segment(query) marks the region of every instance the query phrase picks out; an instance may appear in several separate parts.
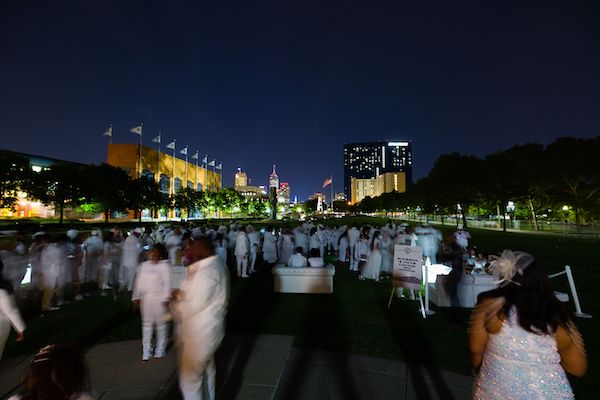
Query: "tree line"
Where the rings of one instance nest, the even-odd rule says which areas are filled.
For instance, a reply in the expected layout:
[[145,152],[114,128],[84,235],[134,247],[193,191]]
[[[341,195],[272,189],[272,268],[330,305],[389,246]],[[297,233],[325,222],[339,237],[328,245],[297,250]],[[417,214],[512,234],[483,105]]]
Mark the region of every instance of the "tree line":
[[436,214],[443,218],[448,215],[459,215],[466,227],[468,217],[480,219],[485,215],[503,215],[503,226],[506,230],[506,210],[517,218],[530,220],[535,229],[540,229],[540,217],[556,220],[571,220],[579,225],[600,221],[600,137],[585,139],[570,137],[560,137],[547,146],[535,143],[519,145],[481,157],[454,152],[442,155],[437,159],[427,176],[419,180],[404,193],[386,193],[375,198],[366,198],[353,207],[354,211],[370,212],[379,211],[406,211],[417,210],[421,213],[431,215]]
[[32,171],[28,159],[12,152],[0,151],[0,208],[14,209],[19,200],[19,193],[26,193],[27,198],[52,206],[58,211],[60,224],[63,222],[65,208],[74,208],[87,213],[103,213],[106,223],[112,213],[133,210],[137,218],[141,218],[142,210],[150,210],[154,218],[173,210],[178,210],[181,216],[188,218],[197,216],[199,212],[206,216],[218,213],[237,214],[258,217],[267,215],[268,207],[265,199],[245,199],[233,189],[226,188],[216,192],[210,191],[197,191],[191,188],[183,188],[172,195],[162,192],[158,183],[154,179],[146,177],[132,178],[124,169],[106,164],[94,165],[81,165],[59,162],[37,172]]

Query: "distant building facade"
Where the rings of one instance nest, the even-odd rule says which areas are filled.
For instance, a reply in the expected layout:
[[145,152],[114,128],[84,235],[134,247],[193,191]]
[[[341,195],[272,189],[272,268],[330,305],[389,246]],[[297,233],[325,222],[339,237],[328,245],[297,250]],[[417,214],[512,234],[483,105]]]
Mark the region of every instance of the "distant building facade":
[[279,188],[277,192],[277,202],[280,204],[290,204],[290,188],[289,183],[285,182],[281,182],[279,185]]
[[141,158],[139,160],[139,144],[108,144],[107,164],[122,168],[132,177],[145,176],[156,181],[159,185],[161,192],[171,194],[177,193],[183,187],[193,188],[198,191],[202,190],[215,191],[221,189],[221,174],[206,168],[173,156],[172,153],[160,152],[142,145]]
[[[19,199],[14,210],[8,209],[0,209],[0,217],[7,218],[30,218],[34,217],[45,218],[54,218],[56,213],[53,206],[46,206],[39,202],[31,200],[27,198],[27,193],[23,191],[18,191],[17,196]],[[40,172],[48,169],[53,165],[59,163],[63,163],[81,167],[85,166],[85,164],[52,158],[38,155],[34,155],[6,150],[0,150],[1,151],[9,154],[27,159],[30,167],[33,172]],[[66,218],[73,217],[82,217],[81,213],[75,215],[72,207],[67,207],[64,214]]]
[[241,168],[238,168],[238,170],[234,177],[234,188],[242,187],[248,186],[248,178],[246,173],[241,171]]
[[[406,191],[406,187],[412,183],[412,150],[410,141],[382,141],[380,142],[352,143],[344,145],[344,192],[347,199],[353,199],[351,182],[352,178],[359,179],[375,179],[387,173],[401,173],[405,177],[400,179],[405,182],[402,191]],[[366,188],[369,184],[365,182],[357,185]],[[375,182],[371,186],[376,187]],[[400,176],[396,176],[397,181]]]
[[274,166],[273,164],[273,169],[271,174],[269,178],[269,189],[274,188],[277,190],[279,189],[279,178],[276,172],[275,164]]
[[401,193],[406,191],[406,174],[402,172],[387,172],[389,173],[384,173],[375,178],[368,178],[364,179],[351,177],[351,191],[350,204],[356,204],[363,200],[366,196],[373,197],[380,196],[381,194],[396,191]]

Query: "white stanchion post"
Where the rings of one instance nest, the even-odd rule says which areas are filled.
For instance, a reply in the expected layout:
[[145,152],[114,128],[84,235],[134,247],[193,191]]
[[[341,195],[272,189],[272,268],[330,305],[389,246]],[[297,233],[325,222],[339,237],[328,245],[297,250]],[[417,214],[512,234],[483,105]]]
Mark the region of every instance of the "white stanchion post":
[[426,319],[426,315],[427,315],[424,305],[420,290],[418,292],[418,301],[419,299],[421,313],[423,318]]
[[430,258],[426,256],[426,260],[424,266],[424,275],[423,279],[425,284],[425,306],[424,313],[427,315],[434,315],[435,313],[434,311],[430,310],[429,289],[428,274],[428,268],[431,264]]
[[565,270],[568,280],[571,292],[575,305],[576,311],[575,316],[582,318],[593,318],[590,314],[583,313],[580,304],[573,277],[571,268],[569,265],[565,265]]

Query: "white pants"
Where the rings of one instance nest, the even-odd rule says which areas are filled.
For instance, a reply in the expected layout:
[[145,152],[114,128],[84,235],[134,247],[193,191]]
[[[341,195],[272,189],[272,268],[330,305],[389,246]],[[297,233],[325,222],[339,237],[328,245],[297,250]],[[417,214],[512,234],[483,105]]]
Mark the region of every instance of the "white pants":
[[[157,357],[163,357],[165,353],[167,341],[167,326],[165,319],[167,311],[163,303],[163,299],[154,299],[141,299],[142,336],[143,357],[148,358],[153,355]],[[153,353],[152,344],[152,338],[155,325],[157,334],[156,345],[155,351]]]
[[250,271],[254,271],[255,263],[256,263],[257,253],[256,251],[252,252],[251,250],[249,257],[249,269]]
[[[179,371],[179,386],[184,400],[203,400],[205,399],[214,400],[216,395],[216,366],[212,354],[202,354],[204,352],[196,346],[189,346],[194,348],[187,348],[185,343],[180,348]],[[201,354],[195,354],[199,350]]]
[[236,255],[237,267],[237,276],[240,277],[240,276],[244,277],[248,276],[248,255]]
[[350,259],[350,271],[358,271],[359,261],[358,259],[354,258],[353,254]]

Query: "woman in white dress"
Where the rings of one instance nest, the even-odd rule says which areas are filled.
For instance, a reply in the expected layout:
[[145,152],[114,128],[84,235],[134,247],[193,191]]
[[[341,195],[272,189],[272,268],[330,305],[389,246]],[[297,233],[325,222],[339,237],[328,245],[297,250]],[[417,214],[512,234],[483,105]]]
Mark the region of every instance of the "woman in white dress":
[[581,336],[551,288],[547,275],[535,262],[532,256],[526,253],[505,250],[501,257],[491,266],[500,288],[479,295],[477,306],[473,312],[469,328],[469,341],[472,365],[477,374],[474,385],[473,399],[491,400],[502,399],[574,399],[565,371],[579,377],[584,375],[587,369],[587,361]]
[[371,279],[377,281],[379,281],[380,274],[382,262],[381,244],[381,240],[379,237],[379,231],[375,231],[373,235],[373,239],[371,245],[371,251],[368,258],[366,265],[362,273],[363,279]]

